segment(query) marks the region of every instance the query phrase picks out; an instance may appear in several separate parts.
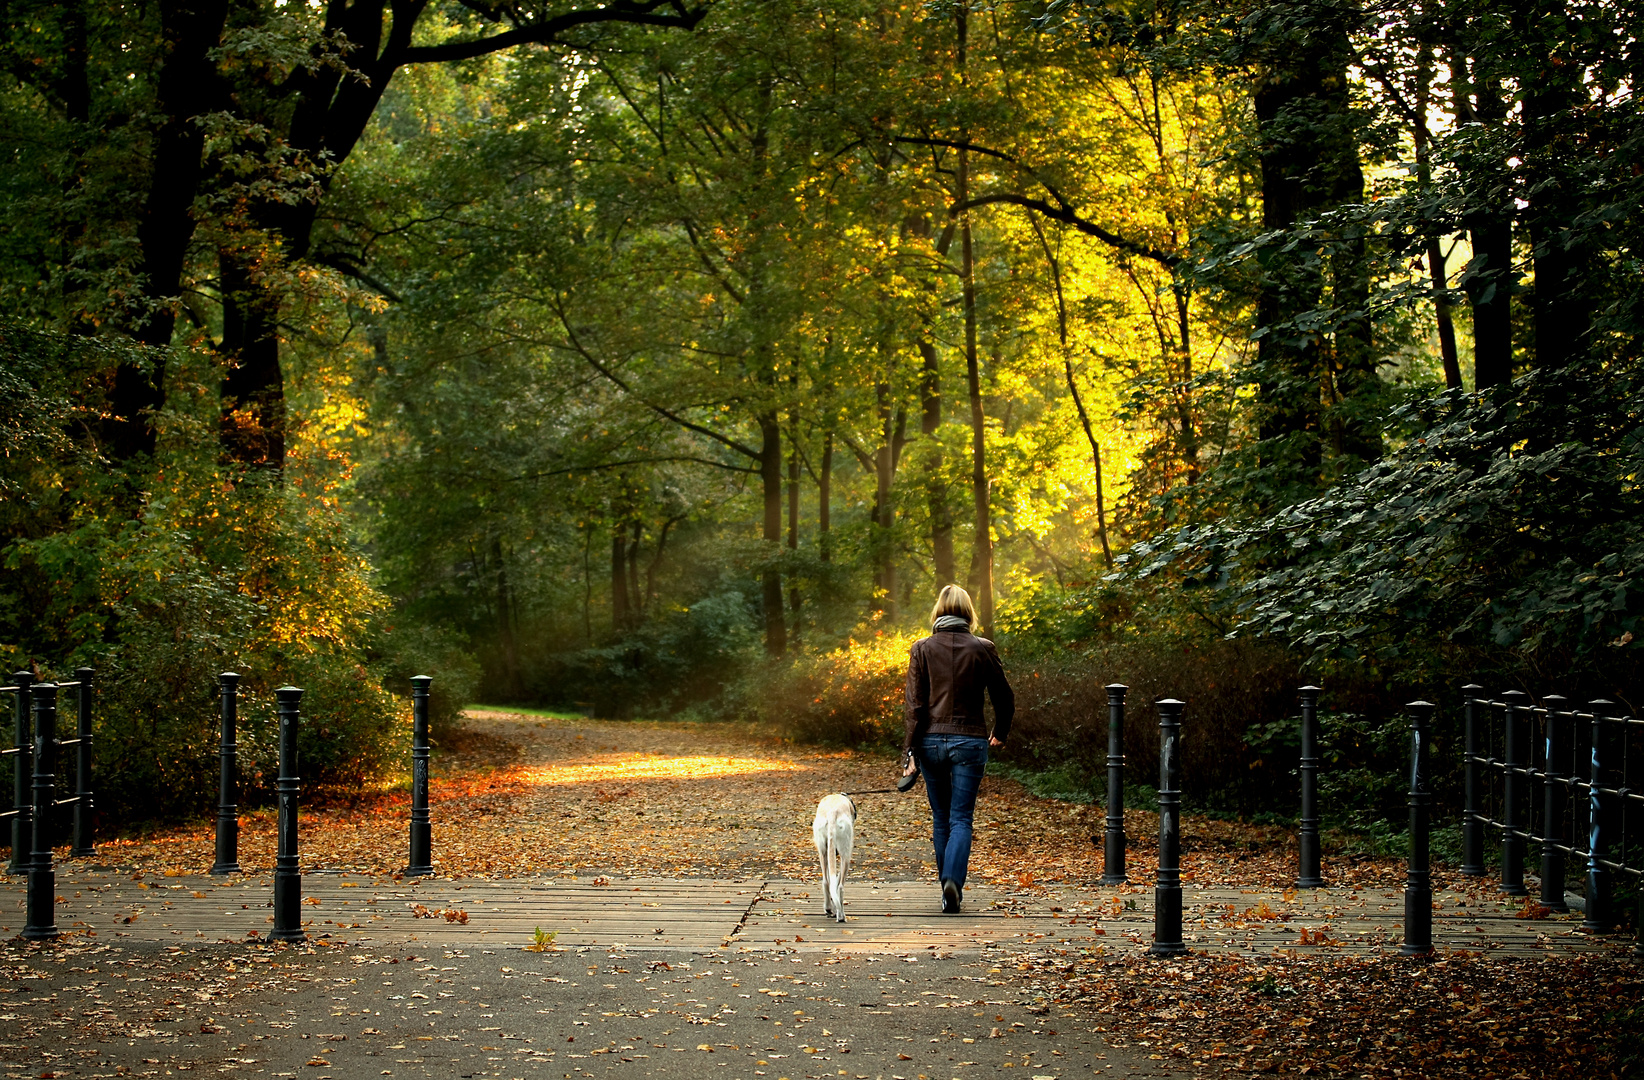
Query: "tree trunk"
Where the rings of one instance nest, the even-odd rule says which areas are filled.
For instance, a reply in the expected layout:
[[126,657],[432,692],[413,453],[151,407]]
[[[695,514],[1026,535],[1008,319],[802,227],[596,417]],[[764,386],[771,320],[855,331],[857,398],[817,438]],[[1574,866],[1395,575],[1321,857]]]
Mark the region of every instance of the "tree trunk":
[[[875,569],[875,606],[893,620],[897,612],[897,576],[895,534],[894,480],[904,435],[906,416],[905,410],[892,408],[891,389],[888,383],[881,381],[876,384],[877,414],[880,444],[872,458],[876,481],[873,520],[875,525],[873,547]],[[882,362],[889,362],[881,350]]]
[[626,525],[619,520],[612,525],[611,552],[611,570],[612,622],[613,630],[619,634],[629,626],[631,616],[628,590]]
[[[1194,376],[1189,295],[1184,284],[1178,279],[1172,283],[1172,295],[1176,309],[1178,342],[1177,351],[1180,368],[1178,373],[1177,416],[1181,449],[1188,485],[1196,484],[1201,472],[1199,457],[1199,435],[1193,410],[1192,385]],[[1063,334],[1063,349],[1066,356],[1065,328]],[[1060,281],[1058,273],[1057,287],[1060,301]]]
[[[1448,271],[1441,237],[1436,230],[1429,232],[1426,241],[1428,270],[1433,289],[1434,313],[1440,345],[1441,360],[1448,390],[1460,390],[1463,386],[1448,290]],[[1416,115],[1413,119],[1413,138],[1418,181],[1424,191],[1431,187],[1430,134],[1427,123],[1433,58],[1432,47],[1423,43],[1418,57]]]
[[[797,411],[789,410],[789,442],[787,486],[788,516],[788,548],[791,556],[797,556],[799,544],[800,487],[800,468]],[[790,568],[789,583],[789,608],[791,619],[793,640],[797,644],[800,637],[800,615],[802,600],[797,578]]]
[[933,343],[927,338],[921,338],[918,343],[923,365],[921,433],[924,437],[925,485],[930,526],[935,584],[938,589],[956,581],[952,512],[949,504],[948,487],[944,473],[942,448],[937,436],[942,417],[939,358]]
[[[1105,520],[1104,486],[1100,446],[1077,387],[1069,349],[1067,315],[1059,261],[1051,248],[1037,216],[1029,215],[1029,220],[1041,245],[1051,271],[1058,316],[1058,338],[1064,362],[1065,380],[1092,453],[1098,522],[1098,534],[1106,567],[1111,571],[1113,562]],[[1191,380],[1191,355],[1187,348],[1188,327],[1186,306],[1182,293],[1178,290],[1182,340],[1181,352],[1187,365],[1184,371],[1184,382]],[[1184,401],[1181,417],[1185,432],[1191,429],[1191,415]],[[1195,443],[1191,463],[1190,483],[1197,479],[1197,456]]]
[[1103,486],[1103,477],[1100,448],[1081,397],[1077,389],[1072,364],[1064,352],[1064,368],[1066,381],[1093,456],[1095,491],[1098,515],[1098,534],[1105,566],[1111,571],[1114,565],[1105,521],[1105,508]]
[[[984,415],[981,395],[977,343],[977,322],[973,243],[969,210],[960,215],[961,267],[966,364],[972,435],[972,478],[974,513],[974,536],[969,582],[982,627],[992,630],[994,610],[992,553],[989,487],[986,469]],[[961,82],[965,82],[968,54],[968,10],[962,5],[956,14],[957,58]],[[960,148],[957,157],[956,202],[961,206],[969,200],[968,152]]]
[[590,526],[583,529],[584,538],[582,566],[583,574],[583,602],[582,609],[585,637],[585,646],[591,646],[593,642],[591,615],[592,583],[591,578],[591,550],[593,530]]
[[633,625],[638,626],[643,622],[645,606],[645,595],[640,588],[639,567],[639,560],[643,531],[643,523],[637,519],[631,523],[631,533],[626,556],[630,618]]
[[[183,269],[197,226],[193,208],[203,174],[204,130],[195,118],[214,107],[222,92],[211,52],[219,44],[229,10],[226,0],[161,0],[157,7],[165,57],[156,82],[156,110],[164,118],[153,141],[150,182],[136,232],[142,254],[141,277],[149,312],[132,334],[138,342],[159,350],[171,346]],[[151,364],[122,363],[117,369],[109,397],[109,416],[102,426],[104,445],[112,457],[125,460],[155,450],[154,412],[164,404],[165,361],[158,352]]]
[[497,600],[498,632],[504,670],[504,691],[512,701],[521,698],[521,682],[517,651],[517,641],[514,608],[502,542],[500,536],[493,536],[490,554],[495,565],[495,584]]
[[824,431],[818,485],[819,508],[818,513],[818,532],[819,559],[824,562],[831,562],[831,476],[833,467],[834,437],[832,430]]
[[[1516,281],[1512,257],[1512,219],[1511,188],[1504,161],[1470,162],[1490,203],[1476,207],[1465,219],[1473,254],[1461,281],[1472,313],[1474,356],[1474,389],[1479,392],[1510,381],[1512,377],[1512,294]],[[1450,60],[1455,88],[1452,102],[1458,123],[1505,124],[1508,109],[1494,81],[1473,76],[1466,57],[1452,50]]]
[[[1369,315],[1371,288],[1370,262],[1364,238],[1350,241],[1330,258],[1333,303],[1338,311],[1355,313],[1338,325],[1334,337],[1334,384],[1339,404],[1376,394],[1382,380],[1378,374]],[[1334,410],[1332,430],[1336,453],[1355,457],[1365,462],[1379,460],[1383,452],[1380,426],[1370,410],[1349,407]],[[1341,147],[1336,185],[1331,198],[1335,205],[1363,203],[1364,183],[1356,148]],[[1338,105],[1344,114],[1348,107],[1345,90]],[[1345,67],[1340,76],[1346,82]]]
[[782,539],[782,467],[780,426],[778,417],[774,410],[759,414],[758,422],[762,435],[760,465],[766,566],[762,577],[762,600],[766,651],[769,656],[780,658],[786,651],[786,625],[784,617],[781,573],[776,561]]
[[[1523,168],[1528,177],[1528,206],[1523,210],[1533,249],[1534,271],[1533,309],[1535,329],[1535,364],[1541,368],[1560,368],[1582,356],[1592,325],[1592,309],[1578,279],[1584,255],[1574,241],[1570,224],[1580,211],[1581,178],[1578,147],[1559,141],[1559,121],[1581,100],[1581,61],[1569,55],[1572,44],[1560,37],[1543,37],[1534,52],[1539,69],[1527,81],[1523,92],[1524,144]],[[1537,31],[1567,26],[1564,0],[1520,0],[1512,6],[1515,35],[1521,41],[1537,44]]]
[[[1353,54],[1344,27],[1310,26],[1277,44],[1253,99],[1261,141],[1263,228],[1270,231],[1287,230],[1325,210],[1362,195],[1363,182],[1350,115],[1348,66]],[[1299,329],[1295,320],[1321,306],[1327,285],[1324,272],[1309,251],[1272,248],[1264,259],[1257,306],[1258,322],[1265,332],[1258,341],[1259,458],[1264,465],[1279,467],[1278,483],[1297,495],[1317,488],[1323,458],[1321,389],[1332,381],[1321,335]],[[1337,327],[1336,370],[1345,395],[1365,392],[1376,380],[1365,322],[1357,321]],[[1329,259],[1335,302],[1352,305],[1345,310],[1364,310],[1360,297],[1368,288],[1368,269],[1361,245],[1338,252]],[[1354,452],[1369,451],[1370,433],[1340,428],[1337,442]]]
[[654,553],[646,569],[642,606],[647,607],[656,598],[656,577],[662,563],[669,535],[672,527],[684,519],[684,515],[666,519],[659,533]]
[[278,300],[274,291],[250,272],[238,252],[224,251],[219,256],[223,306],[223,333],[220,347],[226,366],[221,386],[220,445],[227,460],[281,471],[285,458],[286,413],[277,328]]

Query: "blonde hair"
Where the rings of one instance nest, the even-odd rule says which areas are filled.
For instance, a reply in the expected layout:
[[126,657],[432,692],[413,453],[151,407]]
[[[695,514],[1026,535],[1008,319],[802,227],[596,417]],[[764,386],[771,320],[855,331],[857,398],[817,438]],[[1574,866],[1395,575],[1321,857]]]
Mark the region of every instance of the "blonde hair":
[[956,585],[950,584],[942,588],[932,609],[929,620],[933,628],[936,621],[945,616],[959,616],[965,618],[970,625],[975,628],[977,620],[971,597],[964,589]]

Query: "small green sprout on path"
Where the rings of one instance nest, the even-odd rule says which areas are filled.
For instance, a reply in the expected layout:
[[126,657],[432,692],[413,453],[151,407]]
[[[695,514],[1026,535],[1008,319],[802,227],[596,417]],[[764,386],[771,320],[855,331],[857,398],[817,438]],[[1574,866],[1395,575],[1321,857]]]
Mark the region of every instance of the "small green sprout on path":
[[538,952],[545,952],[554,941],[557,936],[557,931],[545,931],[538,925],[534,930],[533,943],[525,947],[527,951]]

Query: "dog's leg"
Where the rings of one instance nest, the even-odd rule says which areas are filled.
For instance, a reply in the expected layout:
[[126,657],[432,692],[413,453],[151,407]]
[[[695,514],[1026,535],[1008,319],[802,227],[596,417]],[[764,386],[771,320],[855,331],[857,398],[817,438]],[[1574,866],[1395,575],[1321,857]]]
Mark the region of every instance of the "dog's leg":
[[832,902],[829,890],[829,869],[828,852],[829,842],[826,829],[820,821],[813,829],[813,837],[818,854],[821,872],[821,890],[824,901],[824,914],[829,915],[833,914]]
[[847,819],[841,818],[835,830],[835,871],[834,902],[837,921],[843,923],[845,919],[843,908],[843,889],[851,860],[854,844],[854,823]]

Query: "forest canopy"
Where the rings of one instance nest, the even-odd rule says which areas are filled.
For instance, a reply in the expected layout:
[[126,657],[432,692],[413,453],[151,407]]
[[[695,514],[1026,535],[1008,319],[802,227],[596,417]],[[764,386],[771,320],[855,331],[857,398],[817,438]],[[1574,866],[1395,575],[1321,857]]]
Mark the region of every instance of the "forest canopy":
[[[284,681],[314,687],[316,775],[342,785],[379,775],[404,738],[405,677],[434,674],[443,717],[474,699],[591,707],[606,715],[741,716],[815,738],[872,738],[897,716],[896,669],[941,584],[965,584],[1016,675],[1038,679],[1016,753],[1030,765],[1073,756],[1105,681],[1202,703],[1216,755],[1250,758],[1304,676],[1366,714],[1472,680],[1629,701],[1638,684],[1641,434],[1641,11],[1609,0],[1174,2],[622,0],[608,4],[400,0],[162,0],[148,5],[6,0],[0,49],[0,379],[10,406],[0,427],[0,660],[45,675],[97,664],[128,792],[160,780],[185,809],[209,786],[213,675],[235,668],[262,709]],[[1227,764],[1225,782],[1255,799],[1264,774]]]

